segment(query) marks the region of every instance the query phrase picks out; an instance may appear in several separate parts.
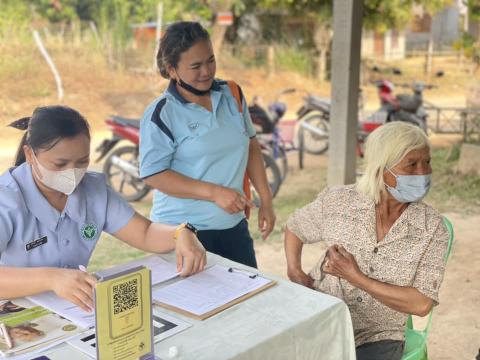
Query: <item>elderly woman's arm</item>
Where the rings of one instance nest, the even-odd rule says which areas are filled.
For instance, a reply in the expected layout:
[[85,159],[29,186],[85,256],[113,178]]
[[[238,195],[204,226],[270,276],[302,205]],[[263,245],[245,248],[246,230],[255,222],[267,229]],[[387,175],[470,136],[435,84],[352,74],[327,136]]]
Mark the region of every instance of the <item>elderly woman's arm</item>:
[[425,316],[429,313],[433,306],[433,300],[429,298],[413,287],[408,287],[393,285],[375,280],[368,277],[360,270],[354,256],[340,246],[335,245],[328,248],[328,260],[325,264],[323,270],[324,272],[344,279],[349,282],[352,286],[363,290],[387,306],[397,311],[418,316]]
[[352,283],[352,285],[365,291],[384,304],[394,310],[405,313],[424,317],[429,313],[433,306],[433,300],[429,298],[413,287],[403,287],[381,282],[367,277],[366,275],[362,274],[357,283]]
[[302,241],[292,232],[286,227],[284,244],[287,263],[287,274],[290,280],[292,281],[311,288],[313,287],[313,279],[308,276],[302,269],[301,262],[301,257],[303,245]]

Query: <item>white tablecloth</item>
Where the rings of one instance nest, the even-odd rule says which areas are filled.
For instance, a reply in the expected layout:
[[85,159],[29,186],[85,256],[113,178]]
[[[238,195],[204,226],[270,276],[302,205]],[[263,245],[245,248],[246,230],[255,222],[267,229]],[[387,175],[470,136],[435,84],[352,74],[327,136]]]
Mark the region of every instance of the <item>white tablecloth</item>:
[[[265,275],[279,282],[275,286],[204,321],[198,321],[167,310],[163,310],[192,324],[192,327],[163,341],[155,344],[155,353],[162,359],[168,359],[169,347],[176,346],[179,352],[175,359],[209,360],[222,359],[249,360],[282,360],[306,360],[310,359],[335,360],[355,360],[355,347],[352,326],[349,311],[345,303],[336,298],[322,294],[276,277]],[[86,360],[90,358],[67,345],[63,345],[46,353],[52,360]],[[218,263],[224,265],[252,269],[210,253],[208,253],[208,264]],[[163,257],[170,261],[174,261],[174,254],[168,254]]]

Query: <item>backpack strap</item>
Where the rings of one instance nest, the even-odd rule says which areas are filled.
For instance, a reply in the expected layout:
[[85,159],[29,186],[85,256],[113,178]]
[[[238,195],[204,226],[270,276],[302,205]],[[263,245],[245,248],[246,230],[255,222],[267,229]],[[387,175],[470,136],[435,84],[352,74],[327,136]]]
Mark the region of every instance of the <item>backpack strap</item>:
[[235,82],[231,80],[228,80],[226,81],[233,96],[237,102],[239,112],[242,113],[243,111],[241,92],[239,85],[235,83]]
[[[235,83],[235,82],[231,80],[226,81],[231,92],[237,103],[239,112],[242,113],[243,111],[241,91],[239,85]],[[243,184],[243,190],[247,199],[250,200],[252,199],[251,187],[250,186],[250,181],[248,177],[247,173],[245,173]],[[246,206],[245,210],[245,214],[247,219],[249,219],[250,215],[250,208]]]

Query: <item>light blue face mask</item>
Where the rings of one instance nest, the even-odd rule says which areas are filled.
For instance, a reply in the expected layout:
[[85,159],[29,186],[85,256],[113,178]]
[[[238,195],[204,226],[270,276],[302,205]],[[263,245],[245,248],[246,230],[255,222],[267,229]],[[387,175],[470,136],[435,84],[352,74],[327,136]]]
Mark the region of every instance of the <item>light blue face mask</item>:
[[393,173],[390,169],[386,169],[395,176],[396,180],[396,185],[394,188],[389,186],[385,184],[386,187],[390,194],[398,201],[402,203],[418,202],[424,198],[427,194],[431,185],[431,174],[423,175],[397,175]]

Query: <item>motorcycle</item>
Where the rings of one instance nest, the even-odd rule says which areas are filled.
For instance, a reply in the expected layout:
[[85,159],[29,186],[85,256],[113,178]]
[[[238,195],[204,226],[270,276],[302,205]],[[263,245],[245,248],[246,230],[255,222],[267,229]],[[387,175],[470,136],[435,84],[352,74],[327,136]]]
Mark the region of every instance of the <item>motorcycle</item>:
[[393,92],[395,85],[387,80],[379,80],[374,83],[378,90],[379,99],[381,105],[380,110],[387,112],[385,122],[396,121],[404,121],[418,126],[427,132],[427,120],[428,114],[423,107],[423,91],[426,89],[431,89],[435,87],[434,85],[426,84],[422,82],[414,82],[411,84],[396,84],[397,86],[405,88],[411,88],[414,94],[400,94],[394,95]]
[[[128,201],[138,201],[142,199],[150,192],[151,188],[140,179],[139,168],[139,144],[140,122],[138,119],[132,119],[111,115],[105,121],[112,133],[112,137],[103,141],[96,149],[99,155],[95,162],[98,162],[104,158],[103,172],[106,177],[107,184],[120,194]],[[268,180],[273,196],[277,194],[281,184],[281,179],[280,172],[275,162],[265,150],[262,153]],[[128,140],[132,145],[125,145],[114,149],[121,140]],[[255,192],[252,191],[254,200],[258,204]]]
[[[124,197],[128,201],[138,201],[145,197],[151,189],[140,177],[139,170],[139,132],[140,122],[136,119],[132,119],[111,115],[105,121],[112,133],[112,137],[104,140],[96,150],[100,154],[96,161],[97,162],[101,161],[108,153],[103,166],[103,172],[106,177],[107,184]],[[128,140],[132,145],[125,145],[117,148],[111,152],[121,140]]]

